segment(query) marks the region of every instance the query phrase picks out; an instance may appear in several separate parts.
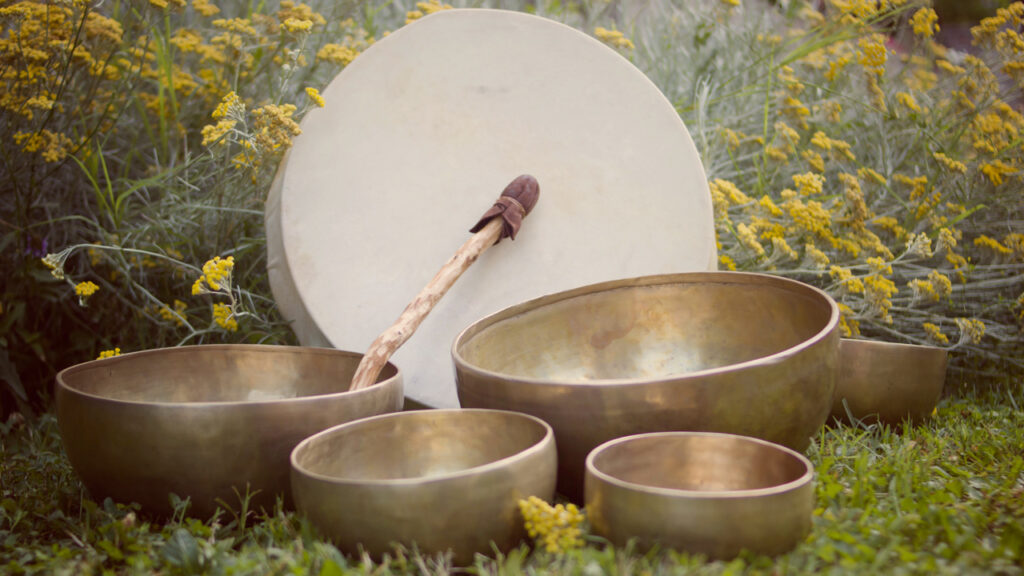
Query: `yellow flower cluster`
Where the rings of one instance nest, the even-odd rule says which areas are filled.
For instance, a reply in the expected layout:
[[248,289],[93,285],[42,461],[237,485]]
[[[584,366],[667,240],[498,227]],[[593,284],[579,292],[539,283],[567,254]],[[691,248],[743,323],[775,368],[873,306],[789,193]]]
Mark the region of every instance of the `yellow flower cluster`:
[[113,349],[105,350],[101,351],[97,358],[98,359],[103,359],[121,355],[121,348],[117,347]]
[[917,10],[911,18],[910,23],[915,34],[924,38],[932,38],[940,29],[937,24],[938,16],[933,8],[925,7]]
[[328,43],[321,47],[316,56],[316,60],[330,62],[342,66],[347,66],[358,56],[359,52],[354,47],[333,43]]
[[84,281],[75,285],[74,289],[76,294],[83,299],[95,294],[99,289],[98,285],[91,281]]
[[635,48],[633,42],[628,38],[624,36],[622,32],[614,29],[608,29],[599,26],[594,29],[594,35],[601,41],[614,48],[624,50],[632,50]]
[[938,325],[928,322],[922,323],[922,328],[931,342],[938,345],[949,345],[949,338],[943,333]]
[[306,87],[305,91],[310,100],[318,107],[325,107],[325,101],[318,89],[311,87]]
[[179,299],[175,299],[173,303],[173,310],[169,307],[165,305],[159,308],[159,314],[163,320],[170,322],[179,327],[184,325],[183,316],[184,318],[187,307],[187,304]]
[[887,50],[885,46],[885,37],[880,34],[875,34],[862,38],[858,43],[860,50],[858,61],[868,72],[876,76],[881,76],[885,71],[885,66],[888,57]]
[[983,321],[976,318],[968,318],[960,317],[956,319],[957,325],[961,332],[961,342],[970,342],[974,344],[980,343],[986,331],[986,326]]
[[967,166],[962,162],[955,160],[940,152],[935,152],[932,157],[947,169],[953,172],[963,174],[967,174]]
[[218,256],[206,262],[203,267],[203,273],[194,283],[192,289],[192,295],[197,295],[211,292],[222,291],[230,293],[231,289],[232,272],[234,265],[234,260],[233,255],[223,259]]
[[443,10],[451,9],[453,7],[447,4],[443,4],[438,0],[429,0],[424,2],[417,2],[416,6],[416,10],[410,11],[406,13],[406,25],[425,16]]
[[583,543],[581,525],[585,517],[574,504],[552,506],[543,500],[535,496],[531,496],[527,499],[518,501],[519,509],[523,517],[527,533],[532,538],[549,553],[563,553],[572,549],[582,547]]
[[238,330],[238,324],[234,316],[233,308],[230,305],[222,303],[214,303],[212,311],[213,319],[216,324],[229,332],[234,332]]

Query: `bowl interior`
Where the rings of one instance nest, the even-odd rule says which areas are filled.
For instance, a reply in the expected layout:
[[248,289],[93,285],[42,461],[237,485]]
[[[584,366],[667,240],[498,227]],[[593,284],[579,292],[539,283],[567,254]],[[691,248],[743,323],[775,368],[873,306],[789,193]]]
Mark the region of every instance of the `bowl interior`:
[[597,472],[627,484],[664,489],[699,492],[725,492],[758,490],[776,487],[794,482],[811,474],[810,463],[782,447],[740,436],[719,434],[681,433],[666,433],[636,436],[598,448],[592,457],[590,465]]
[[[72,390],[91,395],[129,402],[161,403],[244,402],[276,400],[337,393],[347,391],[361,355],[344,351],[280,346],[211,345],[152,350],[79,365],[64,372],[60,378],[63,384]],[[379,379],[388,379],[398,374],[395,366],[388,364]]]
[[295,467],[307,473],[340,481],[363,481],[425,479],[441,477],[494,463],[517,455],[537,445],[551,433],[549,428],[537,419],[517,413],[485,410],[425,410],[385,415],[336,427],[309,439],[296,448],[292,460]]
[[611,284],[609,288],[580,292],[570,297],[540,301],[539,306],[522,308],[461,337],[456,352],[465,363],[480,369],[523,378],[568,381],[662,377],[737,364],[776,354],[812,338],[827,327],[834,312],[825,295],[795,282],[755,275],[706,274],[696,280],[642,285]]

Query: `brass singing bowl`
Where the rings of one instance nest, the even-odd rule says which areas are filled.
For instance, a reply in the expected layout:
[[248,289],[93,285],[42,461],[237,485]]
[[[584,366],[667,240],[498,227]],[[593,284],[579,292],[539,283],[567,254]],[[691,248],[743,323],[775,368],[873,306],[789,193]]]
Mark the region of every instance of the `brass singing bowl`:
[[842,339],[840,343],[840,368],[831,415],[839,421],[850,422],[850,417],[867,423],[880,422],[895,425],[904,420],[921,421],[929,417],[941,397],[944,385],[948,353],[945,349],[929,346],[861,340]]
[[455,339],[453,351],[459,399],[463,407],[506,409],[532,414],[548,422],[554,428],[559,454],[558,492],[577,502],[581,501],[584,461],[591,449],[611,439],[646,432],[686,430],[731,433],[757,437],[802,451],[826,420],[831,410],[838,358],[838,307],[826,293],[802,283],[769,275],[731,272],[711,272],[652,276],[601,283],[543,297],[507,308],[472,324]]
[[326,428],[363,417],[400,410],[403,402],[403,380],[395,365],[386,366],[377,384],[359,391],[346,391],[361,355],[337,350],[263,345],[204,345],[143,351],[84,363],[65,369],[57,375],[56,399],[59,428],[70,462],[94,498],[139,503],[145,512],[164,517],[172,512],[169,494],[191,499],[190,514],[201,517],[211,515],[221,501],[236,508],[240,505],[238,493],[256,492],[249,507],[271,509],[280,494],[289,505],[289,453],[303,439]]
[[609,441],[592,451],[586,461],[585,494],[586,509],[593,531],[621,547],[631,540],[642,549],[658,546],[702,554],[714,559],[730,559],[745,549],[772,556],[790,550],[809,533],[814,504],[813,466],[808,459],[791,449],[758,439],[728,434],[691,432],[665,432],[631,436]]
[[451,550],[456,565],[470,565],[476,553],[491,554],[495,548],[504,551],[518,544],[525,533],[517,501],[534,495],[549,501],[553,498],[557,458],[552,429],[538,418],[512,412],[485,410],[424,410],[378,416],[328,429],[300,443],[291,454],[292,488],[297,508],[345,553],[365,551],[378,558],[392,549],[392,543],[415,546],[423,553],[434,554]]

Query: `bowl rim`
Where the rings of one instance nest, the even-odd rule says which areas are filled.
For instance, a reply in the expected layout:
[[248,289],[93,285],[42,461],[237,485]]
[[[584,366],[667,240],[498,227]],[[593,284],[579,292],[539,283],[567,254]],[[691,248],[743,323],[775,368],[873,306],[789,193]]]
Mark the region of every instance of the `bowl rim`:
[[247,400],[180,402],[131,400],[87,392],[68,383],[65,379],[78,373],[115,365],[120,362],[136,361],[151,355],[204,353],[219,350],[264,352],[278,354],[297,354],[330,355],[357,357],[358,353],[333,348],[300,346],[255,344],[200,344],[194,345],[149,349],[130,352],[111,357],[88,361],[65,368],[56,375],[57,391],[95,401],[121,405],[154,408],[183,408],[263,406],[278,404],[292,404],[321,401],[335,397],[373,394],[380,390],[382,385],[402,383],[402,374],[400,369],[389,361],[386,366],[394,367],[395,375],[363,389],[283,398],[271,398]]
[[[686,431],[668,431],[639,434],[617,438],[606,442],[591,450],[585,461],[585,479],[591,477],[617,487],[654,496],[685,498],[699,500],[734,499],[778,495],[796,490],[811,483],[815,476],[814,466],[806,456],[785,446],[757,438],[743,435],[714,432]],[[652,437],[658,438],[681,437],[705,437],[739,439],[743,441],[762,445],[793,457],[804,467],[804,473],[794,480],[764,488],[740,490],[693,490],[659,487],[626,481],[598,469],[594,462],[595,458],[602,452],[617,445]]]
[[[706,271],[648,275],[596,283],[539,297],[508,307],[477,320],[458,334],[452,343],[451,353],[456,369],[456,386],[462,388],[462,379],[458,377],[458,370],[465,370],[479,376],[530,385],[578,387],[599,386],[631,386],[694,379],[716,374],[725,374],[746,369],[753,366],[774,364],[816,345],[838,329],[840,314],[836,301],[824,291],[808,284],[784,277],[761,273],[726,271]],[[549,378],[536,378],[497,372],[469,363],[459,352],[460,345],[485,329],[509,319],[559,302],[590,294],[614,290],[674,284],[752,284],[766,283],[779,285],[793,292],[803,290],[820,297],[830,309],[829,319],[821,330],[795,345],[772,354],[733,364],[693,371],[662,375],[654,377],[613,378],[584,381]]]
[[897,342],[851,338],[844,337],[840,339],[840,352],[843,346],[857,347],[881,351],[902,351],[902,353],[935,354],[940,353],[947,356],[950,348],[915,343]]
[[[554,432],[550,425],[543,420],[529,414],[507,410],[468,408],[453,408],[451,409],[433,409],[393,412],[360,419],[334,426],[307,437],[297,444],[290,453],[289,460],[292,472],[323,482],[338,486],[383,487],[404,487],[436,483],[484,474],[529,459],[535,455],[554,448]],[[351,479],[314,472],[299,465],[297,461],[299,453],[309,445],[321,438],[335,434],[345,428],[356,428],[375,421],[393,418],[413,418],[425,413],[460,415],[474,413],[493,413],[526,419],[541,425],[544,432],[543,437],[526,448],[508,456],[481,465],[441,474],[424,477],[408,478],[359,479]]]

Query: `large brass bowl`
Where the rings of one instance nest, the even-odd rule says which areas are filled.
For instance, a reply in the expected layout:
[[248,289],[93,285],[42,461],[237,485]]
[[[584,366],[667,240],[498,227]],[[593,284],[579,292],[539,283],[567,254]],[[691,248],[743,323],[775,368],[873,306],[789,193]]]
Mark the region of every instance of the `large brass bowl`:
[[802,451],[830,415],[838,358],[838,307],[825,292],[795,281],[766,275],[730,272],[710,272],[652,276],[607,282],[538,298],[500,311],[471,325],[456,338],[453,349],[459,399],[463,407],[506,409],[535,415],[553,426],[559,450],[559,492],[579,503],[582,493],[583,463],[590,450],[609,439],[638,433],[681,430],[722,432],[754,436]]
[[838,420],[848,422],[851,417],[868,423],[879,422],[895,425],[903,420],[918,421],[928,418],[939,401],[943,390],[948,354],[945,349],[930,346],[859,340],[842,339],[840,345],[840,368],[831,415]]
[[457,565],[471,564],[475,553],[491,554],[494,546],[503,551],[515,546],[524,535],[523,521],[516,502],[532,495],[551,501],[554,491],[557,456],[551,427],[535,417],[511,412],[484,410],[425,410],[378,416],[328,429],[300,443],[292,453],[292,487],[297,508],[345,553],[356,553],[362,549],[377,557],[392,549],[392,543],[415,545],[428,555],[451,550]]
[[77,365],[58,373],[56,396],[59,427],[70,461],[93,497],[140,503],[145,511],[159,516],[170,513],[169,493],[191,499],[190,513],[201,517],[213,513],[219,499],[232,506],[240,505],[235,492],[258,491],[250,505],[271,508],[280,494],[290,503],[288,458],[292,448],[301,440],[328,427],[351,420],[402,409],[403,381],[396,367],[388,364],[377,384],[357,392],[346,391],[361,355],[338,350],[260,345],[205,345],[143,351]]
[[631,436],[610,441],[593,450],[586,460],[586,509],[594,532],[621,546],[633,538],[642,549],[657,545],[724,559],[734,557],[743,549],[769,555],[787,552],[802,540],[810,530],[814,504],[813,467],[807,459],[791,449],[757,439],[727,434],[687,432],[668,432]]

